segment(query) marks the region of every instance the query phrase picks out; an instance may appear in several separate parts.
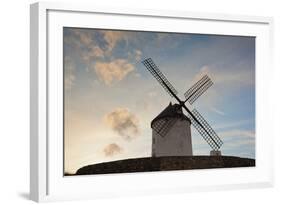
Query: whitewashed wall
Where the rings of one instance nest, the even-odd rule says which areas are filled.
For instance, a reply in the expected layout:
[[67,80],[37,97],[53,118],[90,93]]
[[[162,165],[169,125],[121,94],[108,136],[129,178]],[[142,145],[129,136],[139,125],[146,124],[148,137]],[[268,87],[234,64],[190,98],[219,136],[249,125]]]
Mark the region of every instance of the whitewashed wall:
[[164,156],[191,156],[192,154],[192,145],[191,132],[190,125],[191,125],[189,121],[185,119],[177,119],[176,123],[170,129],[165,136],[162,136],[158,134],[154,129],[152,132],[152,156],[157,156],[155,157]]

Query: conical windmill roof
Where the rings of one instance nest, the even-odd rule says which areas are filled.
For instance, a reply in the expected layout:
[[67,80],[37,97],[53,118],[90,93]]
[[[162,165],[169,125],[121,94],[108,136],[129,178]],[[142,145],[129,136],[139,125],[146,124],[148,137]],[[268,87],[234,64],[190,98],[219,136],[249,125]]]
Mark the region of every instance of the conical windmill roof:
[[168,106],[157,116],[152,120],[151,125],[156,121],[160,119],[167,118],[177,118],[184,119],[190,121],[190,120],[182,111],[182,109],[180,105],[178,104],[173,104],[170,102]]

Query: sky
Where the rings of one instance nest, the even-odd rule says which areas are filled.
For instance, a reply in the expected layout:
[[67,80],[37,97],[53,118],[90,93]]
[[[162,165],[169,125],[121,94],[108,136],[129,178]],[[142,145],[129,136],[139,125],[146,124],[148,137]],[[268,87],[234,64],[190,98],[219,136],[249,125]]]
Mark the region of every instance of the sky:
[[[65,172],[74,173],[80,168],[86,165],[115,160],[151,156],[152,131],[150,125],[151,121],[171,102],[176,103],[145,68],[141,61],[150,57],[177,90],[179,98],[184,99],[184,93],[206,73],[214,83],[193,105],[185,104],[191,109],[196,108],[217,133],[224,143],[221,149],[223,155],[255,158],[255,37],[190,34],[184,33],[167,33],[153,32],[108,30],[66,27],[63,31],[64,45],[64,153]],[[193,155],[209,155],[210,147],[198,133],[192,126]]]

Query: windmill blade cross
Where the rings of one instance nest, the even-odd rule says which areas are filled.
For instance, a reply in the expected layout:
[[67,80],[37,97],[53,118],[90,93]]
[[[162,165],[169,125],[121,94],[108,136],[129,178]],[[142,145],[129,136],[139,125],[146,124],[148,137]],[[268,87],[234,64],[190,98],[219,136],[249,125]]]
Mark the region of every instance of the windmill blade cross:
[[[214,131],[206,121],[199,113],[199,112],[194,109],[192,113],[186,106],[185,103],[188,99],[192,99],[193,102],[207,89],[212,85],[212,83],[208,76],[204,77],[195,84],[188,92],[189,97],[186,101],[182,101],[178,98],[176,89],[174,88],[164,75],[158,68],[151,58],[143,60],[142,62],[145,66],[160,84],[168,93],[169,95],[173,97],[178,101],[180,106],[184,108],[187,112],[193,124],[202,136],[213,149],[217,150],[221,147],[222,143],[221,139],[217,135]],[[171,122],[165,122],[160,125],[156,126],[155,130],[159,133],[163,134],[167,133],[171,126],[168,126],[172,124]],[[161,133],[161,129],[162,131],[167,124],[167,129]]]

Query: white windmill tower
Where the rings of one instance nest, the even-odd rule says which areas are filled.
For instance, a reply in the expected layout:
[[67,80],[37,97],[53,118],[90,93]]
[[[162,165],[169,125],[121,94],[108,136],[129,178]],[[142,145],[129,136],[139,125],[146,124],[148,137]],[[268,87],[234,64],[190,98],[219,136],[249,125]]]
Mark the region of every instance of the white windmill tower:
[[153,119],[151,123],[152,131],[152,156],[192,156],[192,148],[191,131],[190,127],[191,123],[190,119],[183,113],[180,104],[174,104],[170,103],[157,117]]
[[[154,63],[150,57],[142,62],[145,66],[167,92],[170,96],[175,98],[179,104],[170,104],[152,121],[151,126],[153,131],[152,138],[152,156],[187,156],[192,155],[192,144],[190,126],[192,124],[212,149],[209,155],[222,155],[219,150],[223,143],[216,133],[196,109],[190,111],[185,104],[187,101],[192,104],[213,84],[209,77],[206,75],[196,83],[184,94],[185,98],[185,101],[180,100],[175,89]],[[183,113],[182,108],[186,111],[186,115]]]

